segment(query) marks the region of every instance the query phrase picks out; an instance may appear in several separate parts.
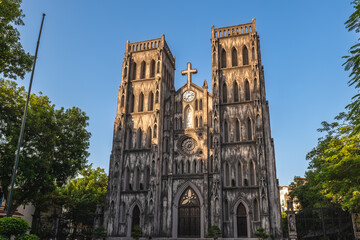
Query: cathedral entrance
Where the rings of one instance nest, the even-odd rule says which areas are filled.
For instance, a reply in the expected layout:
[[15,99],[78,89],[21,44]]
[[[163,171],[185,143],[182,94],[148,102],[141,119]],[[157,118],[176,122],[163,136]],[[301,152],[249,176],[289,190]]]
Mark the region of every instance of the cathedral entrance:
[[190,187],[184,191],[184,192],[180,199],[179,203],[178,218],[178,237],[200,237],[200,203],[198,197],[194,191]]
[[140,226],[140,210],[138,206],[136,205],[133,210],[132,218],[131,231],[132,233],[133,231],[135,226],[138,225]]
[[247,218],[246,209],[245,207],[241,202],[238,206],[237,211],[237,237],[247,237]]

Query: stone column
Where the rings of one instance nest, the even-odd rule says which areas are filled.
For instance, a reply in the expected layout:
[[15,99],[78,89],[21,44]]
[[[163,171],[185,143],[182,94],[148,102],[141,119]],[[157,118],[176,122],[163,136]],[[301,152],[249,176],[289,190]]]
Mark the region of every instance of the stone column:
[[360,214],[358,213],[353,213],[352,216],[353,227],[355,239],[359,240],[360,238]]
[[295,212],[293,208],[293,201],[291,200],[287,200],[287,204],[288,210],[286,211],[288,223],[288,225],[289,239],[293,240],[294,239],[296,240],[297,238],[296,223]]

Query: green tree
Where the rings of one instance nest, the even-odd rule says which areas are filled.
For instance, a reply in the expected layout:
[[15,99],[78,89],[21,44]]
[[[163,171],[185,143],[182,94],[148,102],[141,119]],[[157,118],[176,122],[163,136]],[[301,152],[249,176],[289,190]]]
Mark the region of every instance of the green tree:
[[15,217],[2,217],[4,218],[0,218],[0,235],[3,235],[8,237],[9,238],[13,236],[17,236],[25,234],[28,229],[29,229],[29,225],[27,221],[21,218]]
[[[63,186],[69,179],[74,177],[85,165],[87,160],[90,134],[86,129],[88,125],[88,116],[78,108],[74,107],[69,109],[55,109],[55,107],[46,96],[32,94],[30,98],[30,103],[24,135],[24,139],[21,151],[17,177],[15,183],[16,187],[14,191],[13,203],[11,207],[12,212],[20,205],[28,202],[32,202],[36,208],[34,215],[34,224],[40,213],[40,206],[44,207],[45,198],[50,194],[59,186]],[[15,152],[20,131],[22,116],[27,94],[23,87],[18,87],[16,83],[11,81],[0,80],[0,183],[4,193],[4,199],[7,198],[15,156]]]
[[20,8],[21,0],[1,0],[0,3],[0,59],[0,72],[3,76],[8,78],[17,79],[17,77],[24,78],[25,73],[31,70],[33,58],[30,54],[25,52],[20,42],[20,32],[14,27],[17,26],[24,25],[22,18],[25,16]]
[[264,228],[258,228],[254,235],[260,239],[264,240],[265,239],[269,238],[270,236],[270,234],[266,233]]
[[217,238],[221,236],[221,231],[219,227],[215,225],[214,225],[210,227],[208,233],[208,237],[215,239],[213,240],[219,239]]
[[104,207],[106,191],[107,189],[107,182],[108,178],[103,168],[92,169],[92,164],[90,166],[82,170],[81,177],[71,180],[64,188],[60,189],[61,196],[62,194],[66,200],[63,206],[65,210],[65,218],[70,220],[74,229],[72,238],[77,239],[78,228],[80,225],[84,233],[83,234],[91,237],[95,214],[97,205]]
[[137,240],[143,236],[143,232],[141,227],[139,225],[135,225],[133,231],[131,233],[131,237],[136,240]]
[[335,117],[336,121],[332,123],[323,122],[319,131],[326,133],[324,137],[320,138],[317,145],[312,151],[307,154],[307,159],[310,160],[309,166],[309,170],[306,174],[306,184],[292,184],[290,196],[298,199],[303,208],[311,207],[330,206],[335,205],[351,212],[360,212],[360,206],[360,132],[357,131],[357,122],[359,117],[351,113],[342,113]]

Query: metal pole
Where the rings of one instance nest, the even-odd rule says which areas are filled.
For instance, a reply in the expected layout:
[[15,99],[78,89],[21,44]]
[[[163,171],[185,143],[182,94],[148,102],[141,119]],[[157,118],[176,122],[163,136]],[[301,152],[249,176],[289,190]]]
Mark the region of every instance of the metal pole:
[[324,219],[323,206],[323,201],[321,198],[321,217],[322,223],[323,235],[323,239],[326,240],[326,231]]
[[34,61],[30,80],[29,87],[26,104],[23,117],[20,134],[17,147],[16,153],[15,162],[13,170],[11,185],[10,191],[7,202],[7,212],[6,216],[9,217],[12,202],[12,198],[16,176],[19,159],[20,149],[23,141],[23,137],[26,120],[27,113],[32,84],[34,73],[36,63],[39,44],[43,25],[45,14],[46,13],[43,13],[42,18],[42,20],[39,34],[36,49]]

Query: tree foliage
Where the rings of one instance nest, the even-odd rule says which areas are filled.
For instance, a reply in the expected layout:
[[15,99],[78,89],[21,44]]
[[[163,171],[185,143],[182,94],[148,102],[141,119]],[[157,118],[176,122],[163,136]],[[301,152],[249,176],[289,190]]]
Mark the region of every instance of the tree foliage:
[[[84,230],[89,230],[85,234],[91,235],[97,205],[104,207],[106,191],[107,189],[107,176],[103,168],[99,168],[93,169],[91,164],[90,166],[82,170],[80,177],[72,180],[63,188],[59,190],[65,201],[63,207],[65,210],[64,217],[70,221],[75,229],[73,234],[77,234],[77,229],[79,225]],[[73,236],[75,239],[77,236]]]
[[[360,87],[360,43],[358,38],[358,42],[350,48],[349,52],[350,54],[344,57],[346,60],[344,64],[346,71],[350,71],[349,75],[350,79],[348,82],[349,86],[353,86],[358,90]],[[349,18],[345,23],[346,28],[350,31],[354,31],[359,34],[360,30],[360,0],[354,0],[352,3],[354,7],[354,11]],[[359,115],[360,111],[360,92],[353,97],[353,102],[346,107],[350,110],[350,115]],[[355,122],[357,122],[356,131],[360,131],[360,118]]]
[[264,228],[258,228],[254,235],[259,238],[262,239],[266,239],[270,237],[270,234],[266,233]]
[[[45,203],[45,198],[55,190],[57,186],[63,186],[68,180],[76,175],[79,170],[85,166],[87,160],[90,134],[86,129],[88,122],[88,116],[78,108],[74,107],[69,109],[55,109],[55,107],[46,96],[31,94],[22,148],[20,154],[20,158],[17,176],[15,184],[17,186],[14,192],[12,212],[20,205],[31,201],[36,207]],[[18,87],[16,83],[11,81],[0,80],[0,183],[4,193],[4,198],[7,198],[10,183],[22,118],[27,93],[23,87]]]
[[217,237],[221,237],[221,231],[219,227],[215,225],[212,225],[209,229],[208,233],[208,237],[213,238],[215,240],[219,238]]
[[22,235],[20,236],[15,238],[15,240],[37,240],[41,239],[37,236],[33,234],[24,234],[26,235]]
[[296,196],[304,207],[311,207],[315,204],[331,202],[330,203],[341,206],[345,210],[352,212],[360,212],[360,206],[360,134],[357,130],[357,122],[359,117],[349,113],[342,113],[335,117],[336,121],[332,123],[323,122],[319,132],[326,132],[325,136],[319,139],[318,144],[312,151],[308,153],[307,158],[310,162],[309,166],[309,170],[306,174],[306,183],[300,186],[293,188],[292,196]]
[[141,227],[139,225],[135,225],[133,231],[131,233],[131,237],[136,240],[137,240],[143,236],[143,232]]
[[[360,93],[353,97],[354,101],[346,107],[349,112],[341,113],[335,117],[335,121],[331,123],[326,122],[322,122],[322,127],[318,131],[325,133],[325,136],[319,139],[317,145],[312,151],[307,154],[307,158],[310,162],[306,176],[306,183],[301,185],[294,183],[291,186],[292,193],[289,195],[297,198],[303,208],[319,206],[321,204],[327,205],[332,204],[339,205],[345,210],[352,212],[360,212],[360,112]],[[344,69],[350,71],[350,79],[348,83],[351,87],[353,84],[356,88],[360,88],[360,44],[359,42],[350,48],[350,55],[344,57],[346,60]],[[350,31],[360,32],[360,0],[352,1],[355,11],[345,23],[346,28]]]
[[28,229],[29,229],[29,225],[27,221],[21,218],[15,217],[2,217],[4,218],[0,218],[0,235],[3,235],[8,237],[21,235],[25,234]]
[[30,54],[25,52],[20,42],[20,35],[19,31],[14,27],[24,25],[22,18],[25,16],[20,8],[21,0],[1,0],[0,5],[0,68],[0,72],[3,76],[8,78],[17,79],[17,77],[24,78],[25,73],[31,70],[33,58]]

